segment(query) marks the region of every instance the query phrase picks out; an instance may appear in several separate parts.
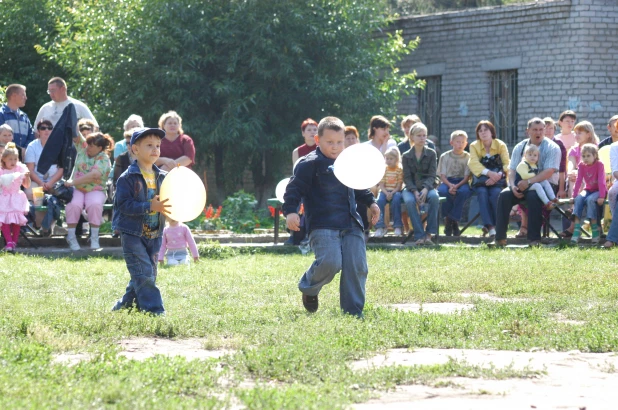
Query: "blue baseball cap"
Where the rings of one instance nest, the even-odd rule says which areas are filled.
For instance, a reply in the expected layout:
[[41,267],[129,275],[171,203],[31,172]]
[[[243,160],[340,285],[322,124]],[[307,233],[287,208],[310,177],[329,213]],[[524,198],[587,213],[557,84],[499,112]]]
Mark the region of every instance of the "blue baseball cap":
[[135,130],[132,135],[130,142],[130,146],[131,145],[135,144],[138,140],[144,136],[153,134],[161,138],[162,140],[165,136],[165,131],[159,128],[141,128],[136,130]]

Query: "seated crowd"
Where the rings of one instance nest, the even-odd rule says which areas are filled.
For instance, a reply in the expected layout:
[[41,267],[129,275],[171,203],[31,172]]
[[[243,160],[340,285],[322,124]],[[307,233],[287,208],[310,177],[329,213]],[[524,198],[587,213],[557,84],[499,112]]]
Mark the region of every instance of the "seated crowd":
[[[577,243],[581,236],[583,219],[590,221],[591,243],[599,243],[602,231],[598,228],[603,205],[608,198],[611,212],[615,209],[618,184],[611,185],[618,175],[618,115],[610,118],[607,126],[610,136],[600,141],[591,123],[587,121],[577,122],[576,112],[568,110],[560,114],[557,124],[561,131],[556,134],[556,123],[551,117],[530,119],[526,130],[527,138],[517,144],[510,153],[506,144],[497,138],[495,126],[489,121],[481,120],[475,128],[476,139],[469,145],[466,131],[456,130],[450,134],[450,144],[452,149],[438,156],[435,147],[427,135],[427,129],[416,115],[408,116],[400,123],[406,138],[397,145],[389,134],[390,123],[384,116],[374,116],[370,122],[367,144],[371,144],[385,155],[385,176],[375,190],[381,214],[373,235],[379,238],[387,234],[386,205],[390,204],[389,209],[395,236],[405,233],[403,228],[409,217],[417,245],[430,244],[438,231],[438,217],[441,202],[445,236],[459,236],[464,203],[476,193],[484,233],[498,246],[505,246],[509,221],[514,214],[521,214],[521,226],[516,238],[527,238],[531,246],[540,244],[542,224],[561,199],[569,198],[574,207],[570,218],[563,218],[563,231],[560,235]],[[612,247],[618,245],[618,223],[613,220],[604,247]],[[354,126],[346,127],[346,147],[358,142],[358,132]],[[610,154],[603,156],[605,163],[600,160],[599,150],[606,146]]]
[[[28,117],[21,109],[26,103],[26,87],[19,84],[9,85],[6,89],[6,102],[0,109],[0,204],[0,223],[6,251],[14,252],[21,227],[29,224],[30,229],[38,229],[41,236],[51,236],[54,223],[60,216],[60,210],[64,205],[67,225],[67,241],[71,250],[79,250],[78,232],[84,222],[89,222],[90,249],[99,249],[99,229],[104,220],[104,204],[112,202],[116,180],[129,166],[134,158],[128,142],[134,131],[145,127],[142,118],[132,114],[124,123],[124,138],[116,144],[110,135],[102,132],[95,118],[85,104],[68,96],[66,82],[57,76],[48,81],[48,93],[52,100],[42,106],[33,127]],[[158,126],[166,132],[161,144],[161,154],[156,166],[168,171],[178,164],[190,167],[194,164],[195,152],[193,141],[182,129],[182,119],[176,112],[170,111],[161,116]],[[71,153],[69,165],[50,159],[59,156],[64,144],[65,130],[71,127],[64,109],[72,103],[77,117],[77,131],[67,143],[67,151]],[[59,194],[61,188],[72,193],[68,196]],[[55,128],[61,128],[62,132],[53,132]]]

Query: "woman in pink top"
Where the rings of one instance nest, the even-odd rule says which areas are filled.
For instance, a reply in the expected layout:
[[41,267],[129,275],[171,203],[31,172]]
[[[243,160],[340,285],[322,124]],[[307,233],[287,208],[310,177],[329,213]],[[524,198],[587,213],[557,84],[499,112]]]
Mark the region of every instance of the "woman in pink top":
[[190,260],[187,251],[188,246],[195,262],[199,261],[199,255],[195,241],[188,226],[172,219],[168,218],[168,225],[164,228],[161,246],[158,257],[160,264],[163,264],[164,256],[166,256],[168,265],[190,264]]
[[162,170],[169,171],[178,165],[184,166],[190,168],[194,165],[196,151],[193,141],[190,136],[184,134],[182,127],[182,118],[174,111],[169,111],[161,116],[158,123],[160,129],[164,129],[166,133],[165,138],[161,140],[160,156],[155,164]]
[[[598,207],[603,205],[607,191],[605,172],[604,165],[598,158],[598,149],[596,145],[592,144],[584,144],[581,150],[581,157],[582,161],[578,167],[578,173],[573,192],[574,205],[573,219],[575,223],[575,227],[571,242],[577,243],[581,234],[581,221],[584,207],[586,207],[586,216],[590,221],[592,233],[591,243],[599,243],[600,237],[599,228],[597,223],[598,219]],[[585,188],[579,193],[582,186],[582,182],[585,183]]]

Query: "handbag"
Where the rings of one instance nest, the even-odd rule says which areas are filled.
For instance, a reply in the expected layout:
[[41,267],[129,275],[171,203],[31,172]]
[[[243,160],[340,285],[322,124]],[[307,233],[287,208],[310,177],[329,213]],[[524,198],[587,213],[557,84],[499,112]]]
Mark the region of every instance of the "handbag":
[[73,193],[74,187],[67,187],[65,184],[65,180],[61,179],[55,183],[50,193],[57,198],[65,204],[70,203],[73,197]]
[[[495,154],[495,155],[487,157],[487,156],[481,158],[480,161],[483,166],[487,169],[494,172],[503,172],[503,164],[501,158],[499,154]],[[481,175],[479,176],[473,175],[472,182],[472,187],[487,187],[486,183],[489,179],[489,177],[485,175]],[[493,186],[498,187],[506,187],[506,176],[503,176],[500,180],[496,182]]]

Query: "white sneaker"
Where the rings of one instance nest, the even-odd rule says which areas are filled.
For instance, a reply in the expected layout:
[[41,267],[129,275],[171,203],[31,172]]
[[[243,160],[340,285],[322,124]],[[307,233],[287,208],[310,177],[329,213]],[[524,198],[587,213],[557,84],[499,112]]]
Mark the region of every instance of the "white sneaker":
[[67,236],[66,240],[69,245],[70,249],[73,251],[77,251],[81,249],[76,237],[72,237],[72,238]]
[[377,228],[373,235],[374,238],[382,238],[386,234],[386,230],[383,228]]
[[91,236],[90,239],[90,249],[98,249],[100,248],[99,241],[99,237],[95,237],[97,238]]
[[397,236],[401,236],[402,234],[402,232],[400,228],[395,228],[394,231],[394,235]]

